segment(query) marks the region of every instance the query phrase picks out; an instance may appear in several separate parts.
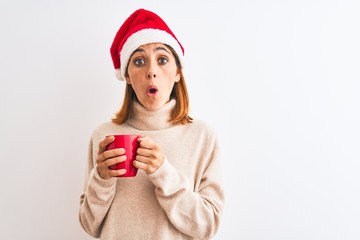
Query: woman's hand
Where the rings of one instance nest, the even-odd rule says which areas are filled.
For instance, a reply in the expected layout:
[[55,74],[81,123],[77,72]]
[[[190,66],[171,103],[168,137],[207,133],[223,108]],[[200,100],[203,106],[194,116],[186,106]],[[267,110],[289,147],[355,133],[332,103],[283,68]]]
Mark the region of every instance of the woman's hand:
[[109,143],[113,142],[115,138],[113,136],[109,136],[99,143],[99,147],[98,156],[96,161],[97,165],[97,170],[101,178],[106,180],[111,178],[125,174],[126,170],[125,169],[113,170],[109,168],[110,166],[120,162],[122,162],[126,160],[126,156],[122,154],[126,153],[124,148],[120,148],[109,150],[106,151],[106,147]]
[[135,160],[133,163],[134,166],[145,171],[148,174],[154,173],[162,164],[164,160],[164,155],[161,151],[160,147],[151,140],[148,136],[146,136],[138,138],[139,146]]

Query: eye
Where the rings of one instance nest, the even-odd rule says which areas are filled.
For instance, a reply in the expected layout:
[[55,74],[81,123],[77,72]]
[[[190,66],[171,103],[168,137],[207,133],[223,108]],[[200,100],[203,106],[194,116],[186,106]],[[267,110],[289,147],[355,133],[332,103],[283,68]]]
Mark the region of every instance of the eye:
[[158,60],[160,64],[166,64],[168,61],[168,59],[164,57],[160,57],[162,58],[158,58],[160,59]]
[[145,63],[144,59],[140,58],[134,60],[135,65],[140,66],[144,64]]

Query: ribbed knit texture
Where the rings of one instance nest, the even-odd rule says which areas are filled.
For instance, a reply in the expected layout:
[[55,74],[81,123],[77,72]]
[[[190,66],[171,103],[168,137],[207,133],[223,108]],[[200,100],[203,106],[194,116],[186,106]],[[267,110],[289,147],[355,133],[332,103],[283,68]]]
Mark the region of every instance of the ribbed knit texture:
[[[79,212],[80,222],[84,230],[94,237],[106,240],[141,240],[209,239],[217,232],[224,203],[224,196],[222,182],[222,174],[217,138],[213,130],[204,122],[196,120],[192,123],[184,125],[171,125],[168,121],[171,111],[175,105],[175,99],[171,101],[158,111],[148,111],[138,103],[134,103],[134,108],[127,123],[121,125],[117,125],[110,122],[102,124],[95,129],[90,140],[84,191],[80,198],[80,208]],[[159,145],[166,159],[156,172],[148,175],[143,171],[139,169],[137,176],[132,178],[114,178],[107,180],[101,179],[95,167],[99,143],[107,135],[124,133],[129,134],[147,135]]]

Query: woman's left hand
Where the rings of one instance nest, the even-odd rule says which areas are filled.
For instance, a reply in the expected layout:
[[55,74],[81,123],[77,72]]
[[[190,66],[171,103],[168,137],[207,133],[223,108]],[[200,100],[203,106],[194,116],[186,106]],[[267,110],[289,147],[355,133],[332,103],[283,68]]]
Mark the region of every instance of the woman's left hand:
[[159,146],[152,141],[148,136],[146,136],[138,138],[139,146],[135,160],[133,163],[134,166],[145,171],[148,174],[154,173],[162,164],[165,158]]

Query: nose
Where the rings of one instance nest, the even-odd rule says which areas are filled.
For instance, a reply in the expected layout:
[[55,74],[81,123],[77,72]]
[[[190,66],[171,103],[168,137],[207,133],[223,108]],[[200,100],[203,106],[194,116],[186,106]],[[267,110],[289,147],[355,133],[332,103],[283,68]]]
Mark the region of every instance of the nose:
[[156,74],[153,72],[155,71],[149,70],[147,74],[147,78],[156,78]]
[[147,72],[147,78],[152,79],[150,78],[155,78],[157,77],[156,70],[157,67],[156,60],[151,59],[150,58],[148,67]]

